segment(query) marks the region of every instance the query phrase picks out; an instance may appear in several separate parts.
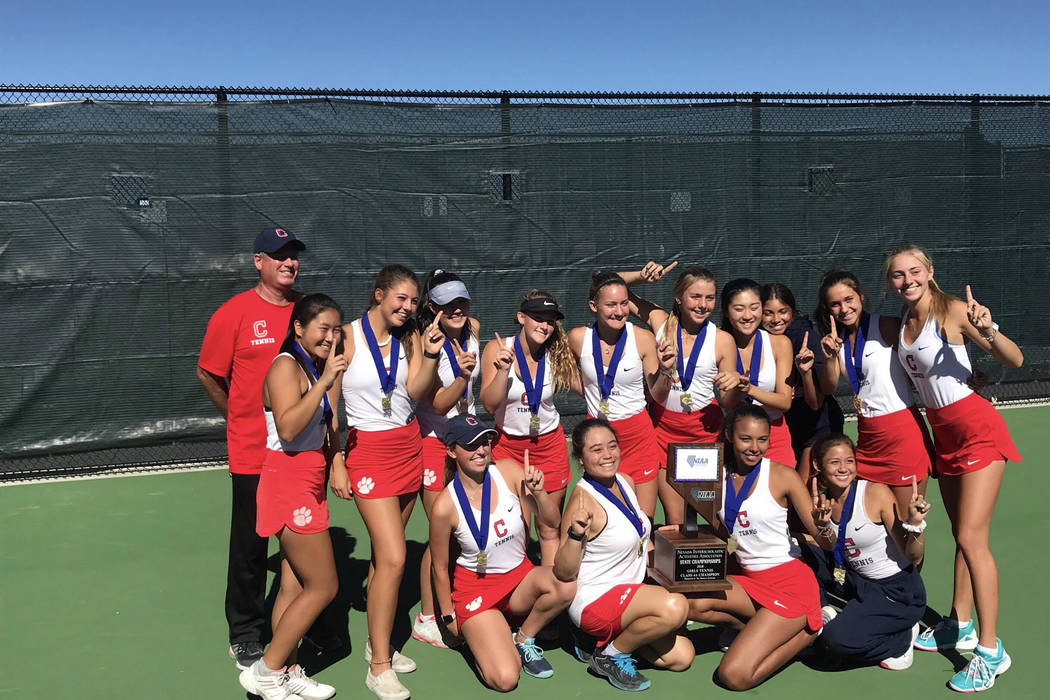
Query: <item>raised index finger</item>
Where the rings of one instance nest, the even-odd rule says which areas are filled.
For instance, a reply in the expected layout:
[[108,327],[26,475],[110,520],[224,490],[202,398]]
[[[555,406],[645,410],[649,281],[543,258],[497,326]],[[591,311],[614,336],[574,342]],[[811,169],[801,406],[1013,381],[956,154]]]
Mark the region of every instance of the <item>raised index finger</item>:
[[974,302],[975,300],[972,294],[971,287],[968,283],[966,286],[966,295],[967,303],[970,304]]
[[918,495],[917,482],[917,478],[914,474],[912,477],[912,495],[913,501]]
[[678,265],[678,261],[676,260],[671,263],[671,264],[664,267],[663,274],[666,274],[665,275],[673,269]]
[[834,337],[838,338],[836,327],[835,319],[834,315],[829,315],[830,323],[830,334]]
[[811,494],[815,502],[818,497],[817,476],[812,477],[810,482],[811,488]]
[[808,331],[806,331],[802,342],[802,348],[807,348],[808,346]]
[[527,473],[530,468],[529,453],[528,449],[524,449],[524,468]]
[[434,320],[431,325],[431,327],[437,329],[440,321],[443,316],[443,310],[439,310],[435,316]]
[[503,343],[503,339],[500,336],[498,332],[494,331],[494,335],[497,342],[501,344]]

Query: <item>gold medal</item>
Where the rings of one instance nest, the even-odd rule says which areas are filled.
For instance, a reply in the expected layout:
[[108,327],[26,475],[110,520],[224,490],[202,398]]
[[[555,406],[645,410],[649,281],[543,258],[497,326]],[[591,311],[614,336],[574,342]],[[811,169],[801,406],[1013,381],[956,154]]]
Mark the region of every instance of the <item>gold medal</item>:
[[599,402],[599,411],[603,416],[608,417],[609,413],[609,401],[604,399]]
[[480,567],[487,567],[487,551],[482,550],[477,553],[477,565]]
[[540,427],[540,419],[538,415],[532,415],[530,419],[530,430],[538,430]]
[[833,575],[834,579],[842,586],[845,582],[846,578],[845,569],[841,566],[836,566],[834,570]]
[[738,541],[734,535],[730,535],[727,542],[726,550],[728,554],[734,553],[738,548]]
[[855,408],[858,412],[862,410],[865,406],[865,402],[859,397],[860,396],[855,394],[853,397],[853,404]]
[[691,394],[687,393],[681,393],[680,401],[682,405],[688,408],[693,405],[693,400]]
[[643,538],[639,540],[638,549],[638,556],[641,557],[645,552],[646,540]]
[[381,404],[383,412],[388,415],[392,412],[392,399],[390,394],[382,396]]

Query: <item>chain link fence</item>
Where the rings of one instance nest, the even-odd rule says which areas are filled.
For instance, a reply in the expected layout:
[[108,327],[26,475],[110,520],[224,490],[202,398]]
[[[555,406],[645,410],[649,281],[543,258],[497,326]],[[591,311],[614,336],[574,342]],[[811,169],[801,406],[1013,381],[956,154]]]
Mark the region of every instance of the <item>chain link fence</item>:
[[[456,270],[467,280],[485,331],[512,332],[517,299],[531,286],[545,287],[561,297],[571,325],[587,322],[586,287],[591,269],[635,269],[650,259],[705,264],[723,281],[740,276],[789,284],[803,308],[813,308],[818,275],[832,266],[850,267],[862,278],[876,310],[896,314],[896,301],[885,294],[878,274],[886,252],[907,239],[931,251],[942,286],[959,295],[968,282],[1026,354],[1025,368],[1006,371],[988,358],[974,358],[992,382],[984,391],[1000,400],[1040,400],[1050,395],[1050,318],[1029,312],[1030,302],[1050,297],[1050,96],[852,95],[741,93],[585,93],[386,91],[202,87],[0,86],[0,295],[8,333],[0,342],[0,373],[9,393],[0,410],[0,478],[222,460],[222,425],[193,375],[206,319],[224,300],[256,282],[248,248],[263,225],[286,225],[308,243],[298,287],[332,294],[353,318],[360,314],[376,271],[385,263],[402,262],[422,273],[435,267]],[[583,404],[571,396],[561,401],[569,426],[577,420]],[[644,292],[667,303],[669,281]]]

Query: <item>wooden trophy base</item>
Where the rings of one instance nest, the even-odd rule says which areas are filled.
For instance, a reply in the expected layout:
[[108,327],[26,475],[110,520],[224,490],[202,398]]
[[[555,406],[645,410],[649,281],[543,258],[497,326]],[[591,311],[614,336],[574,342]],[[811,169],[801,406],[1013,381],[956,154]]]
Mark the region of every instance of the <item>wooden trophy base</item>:
[[669,525],[658,528],[654,535],[653,565],[647,569],[649,577],[669,591],[683,593],[725,590],[732,588],[725,575],[727,559],[726,543],[711,532],[702,530],[694,534],[685,534],[679,525]]

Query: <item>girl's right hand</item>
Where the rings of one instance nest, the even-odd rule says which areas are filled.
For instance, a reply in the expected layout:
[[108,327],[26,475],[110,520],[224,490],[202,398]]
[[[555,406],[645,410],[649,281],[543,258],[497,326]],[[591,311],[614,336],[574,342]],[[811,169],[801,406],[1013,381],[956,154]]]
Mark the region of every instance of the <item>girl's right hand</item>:
[[497,332],[494,332],[495,338],[498,344],[498,353],[494,363],[497,371],[509,370],[513,364],[514,358],[514,353],[506,344]]
[[344,464],[340,463],[333,465],[330,471],[329,480],[329,487],[333,494],[344,500],[350,500],[353,496],[350,484],[348,472]]
[[822,529],[827,527],[831,520],[832,504],[825,494],[819,493],[818,484],[818,479],[815,475],[811,480],[811,493],[813,509],[812,514],[813,520],[818,529]]
[[319,383],[323,386],[326,391],[334,385],[336,379],[341,373],[347,369],[349,363],[344,353],[339,355],[331,356],[326,360],[324,371],[319,379]]
[[477,356],[475,352],[469,351],[465,351],[456,339],[451,339],[452,348],[455,355],[457,364],[460,369],[460,376],[469,381],[477,364]]
[[832,314],[830,317],[830,333],[822,337],[820,345],[825,359],[831,359],[837,357],[841,348],[843,347],[843,339],[839,337],[836,328],[835,318]]

